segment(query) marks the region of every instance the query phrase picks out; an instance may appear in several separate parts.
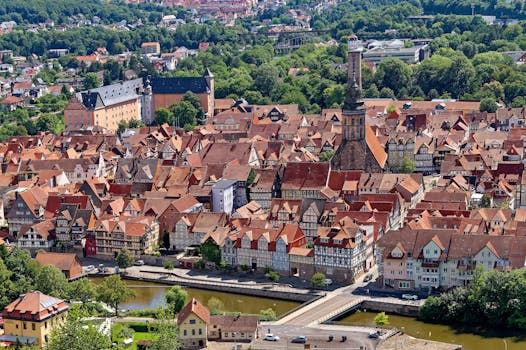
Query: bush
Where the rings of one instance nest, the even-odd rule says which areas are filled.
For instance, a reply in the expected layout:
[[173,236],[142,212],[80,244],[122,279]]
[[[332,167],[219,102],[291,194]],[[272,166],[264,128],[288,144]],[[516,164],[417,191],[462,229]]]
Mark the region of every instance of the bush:
[[326,276],[322,273],[318,272],[313,275],[311,279],[311,284],[315,287],[323,287],[327,284],[325,282]]
[[280,277],[278,273],[275,271],[271,271],[267,273],[267,278],[273,282],[275,282],[279,281]]
[[269,309],[260,310],[259,317],[261,322],[262,321],[273,321],[277,320],[277,316],[275,312],[272,308],[267,308]]
[[173,270],[174,268],[174,266],[172,262],[171,261],[167,261],[163,266],[165,269],[169,270]]
[[144,317],[157,318],[159,314],[163,309],[160,307],[151,309],[129,310],[127,313],[127,316],[132,317]]

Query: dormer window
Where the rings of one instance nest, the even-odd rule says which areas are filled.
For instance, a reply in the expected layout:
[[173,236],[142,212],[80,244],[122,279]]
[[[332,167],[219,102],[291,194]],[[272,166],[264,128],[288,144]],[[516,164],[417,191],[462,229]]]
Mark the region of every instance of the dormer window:
[[334,242],[334,244],[339,244],[337,245],[342,244],[342,240],[339,240],[335,239]]
[[320,242],[323,243],[328,243],[328,238],[320,238]]

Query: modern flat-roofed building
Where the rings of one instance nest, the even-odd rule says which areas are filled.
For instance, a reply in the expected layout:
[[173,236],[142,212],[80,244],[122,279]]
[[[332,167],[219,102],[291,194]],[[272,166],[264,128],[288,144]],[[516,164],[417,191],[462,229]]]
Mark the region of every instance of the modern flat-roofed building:
[[428,45],[423,45],[419,46],[415,46],[408,48],[403,47],[391,48],[387,48],[377,47],[364,52],[363,53],[363,60],[372,62],[379,63],[388,58],[397,58],[404,62],[408,64],[415,64],[429,57],[429,50]]

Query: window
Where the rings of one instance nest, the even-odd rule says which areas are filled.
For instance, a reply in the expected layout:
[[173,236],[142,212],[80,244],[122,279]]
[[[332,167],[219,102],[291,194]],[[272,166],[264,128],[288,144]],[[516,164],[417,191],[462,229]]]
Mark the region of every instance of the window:
[[26,328],[27,330],[27,325],[24,321],[23,326],[24,331]]
[[186,335],[187,337],[187,330],[185,329],[183,333],[185,337]]
[[202,335],[202,330],[203,329],[199,328],[198,333],[200,335]]
[[196,324],[196,320],[194,319],[190,319],[189,322],[189,324]]
[[195,329],[192,329],[192,336],[195,336]]
[[32,323],[32,330],[35,331],[36,329],[35,323]]

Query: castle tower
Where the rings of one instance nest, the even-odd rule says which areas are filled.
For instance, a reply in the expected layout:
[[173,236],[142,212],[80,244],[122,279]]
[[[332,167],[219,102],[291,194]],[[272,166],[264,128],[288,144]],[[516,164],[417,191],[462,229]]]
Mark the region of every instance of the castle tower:
[[150,77],[148,76],[144,84],[144,88],[142,94],[140,98],[141,102],[141,120],[147,125],[151,125],[154,120],[154,113],[155,115],[153,101],[152,89],[150,81]]

